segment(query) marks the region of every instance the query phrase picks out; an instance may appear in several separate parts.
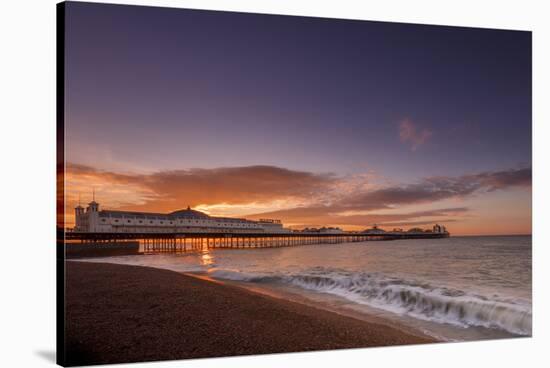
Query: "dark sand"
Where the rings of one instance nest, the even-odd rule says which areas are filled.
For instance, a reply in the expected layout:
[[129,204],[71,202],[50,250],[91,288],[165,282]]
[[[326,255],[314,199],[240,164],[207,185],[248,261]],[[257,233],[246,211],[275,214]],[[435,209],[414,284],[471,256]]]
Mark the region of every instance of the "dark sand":
[[67,261],[66,338],[66,365],[81,365],[243,355],[413,344],[436,342],[430,338],[414,335],[391,326],[367,322],[297,303],[262,295],[231,285],[210,282],[170,271],[144,267]]

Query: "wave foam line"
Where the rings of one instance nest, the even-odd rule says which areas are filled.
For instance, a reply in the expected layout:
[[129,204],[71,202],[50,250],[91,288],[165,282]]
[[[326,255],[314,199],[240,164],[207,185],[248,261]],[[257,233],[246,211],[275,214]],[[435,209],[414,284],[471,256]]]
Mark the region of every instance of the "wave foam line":
[[363,273],[347,273],[317,270],[310,274],[271,274],[249,273],[232,270],[213,269],[209,272],[212,277],[230,280],[260,283],[286,283],[309,290],[337,295],[359,304],[363,304],[398,314],[402,314],[429,321],[440,323],[446,323],[462,327],[477,326],[500,329],[519,335],[530,335],[532,328],[532,317],[531,306],[520,301],[491,299],[479,295],[469,294],[462,291],[432,286],[394,278],[388,278],[373,274]]

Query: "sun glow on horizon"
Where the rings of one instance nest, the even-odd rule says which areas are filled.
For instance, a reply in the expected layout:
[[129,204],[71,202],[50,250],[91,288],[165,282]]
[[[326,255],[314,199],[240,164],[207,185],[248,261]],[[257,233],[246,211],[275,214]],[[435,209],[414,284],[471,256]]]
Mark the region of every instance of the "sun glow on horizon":
[[[377,224],[382,230],[417,227],[429,228],[436,223],[443,224],[454,234],[531,234],[531,186],[518,186],[503,190],[493,190],[461,197],[457,196],[439,200],[387,205],[374,201],[387,200],[388,187],[361,185],[358,174],[350,178],[351,183],[346,183],[347,177],[339,178],[319,176],[263,166],[252,170],[248,168],[197,169],[190,171],[175,171],[155,173],[147,175],[109,172],[77,165],[69,165],[65,176],[66,226],[74,225],[74,209],[79,203],[84,206],[91,200],[93,189],[102,209],[167,213],[189,207],[215,217],[230,217],[251,219],[270,218],[281,220],[286,227],[297,229],[308,227],[337,227],[351,231],[360,231]],[[314,181],[297,187],[295,180],[297,174],[302,179]],[[393,183],[389,190],[395,192],[398,200],[402,190]],[[268,184],[273,190],[265,189],[267,173]],[[248,176],[238,174],[242,171],[249,172]],[[204,175],[212,181],[205,184]],[[364,198],[374,198],[372,203]]]

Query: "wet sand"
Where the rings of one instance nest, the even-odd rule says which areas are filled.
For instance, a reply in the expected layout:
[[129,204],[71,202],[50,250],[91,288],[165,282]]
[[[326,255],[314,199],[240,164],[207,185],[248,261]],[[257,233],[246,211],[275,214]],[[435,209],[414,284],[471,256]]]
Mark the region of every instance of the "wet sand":
[[264,295],[232,285],[198,279],[171,271],[145,267],[69,261],[67,265],[66,334],[66,365],[81,365],[261,354],[428,343],[435,342],[433,339],[380,323],[373,323],[298,303]]

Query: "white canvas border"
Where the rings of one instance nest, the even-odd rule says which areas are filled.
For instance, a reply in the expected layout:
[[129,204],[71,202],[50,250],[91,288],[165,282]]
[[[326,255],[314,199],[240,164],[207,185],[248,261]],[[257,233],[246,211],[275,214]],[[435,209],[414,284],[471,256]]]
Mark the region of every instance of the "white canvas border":
[[[2,80],[1,142],[2,172],[2,248],[2,325],[0,333],[3,350],[0,360],[5,367],[51,365],[55,348],[55,31],[55,0],[3,2],[1,14],[2,54],[1,62]],[[374,2],[345,0],[327,2],[298,0],[226,1],[205,0],[199,1],[129,1],[107,1],[120,3],[327,17],[511,29],[532,30],[534,50],[534,115],[534,160],[534,334],[534,338],[479,342],[289,354],[119,365],[123,367],[153,366],[158,367],[274,367],[395,366],[449,367],[480,366],[516,367],[521,366],[543,366],[547,360],[544,347],[548,344],[548,316],[549,304],[546,280],[550,280],[549,269],[545,264],[549,258],[549,235],[545,231],[545,211],[549,196],[545,189],[550,187],[546,157],[550,157],[548,150],[549,113],[547,88],[550,84],[549,27],[546,20],[548,12],[542,1],[430,1],[426,0]]]

